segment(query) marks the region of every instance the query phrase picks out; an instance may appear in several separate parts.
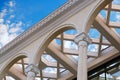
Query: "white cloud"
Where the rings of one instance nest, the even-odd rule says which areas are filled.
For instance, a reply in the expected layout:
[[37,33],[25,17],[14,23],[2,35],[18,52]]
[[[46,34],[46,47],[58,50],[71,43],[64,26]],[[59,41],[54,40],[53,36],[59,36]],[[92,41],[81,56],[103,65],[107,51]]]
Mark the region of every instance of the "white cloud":
[[97,52],[98,50],[98,45],[94,44],[90,44],[88,47],[88,51],[90,51]]
[[16,16],[14,15],[10,15],[10,18],[14,18]]
[[4,19],[0,19],[0,23],[3,23],[4,21]]
[[[6,24],[0,24],[0,48],[5,45],[19,35],[16,33],[20,32],[20,33],[24,31],[21,29],[22,23],[23,25],[22,21],[21,21],[17,23],[13,23],[11,24],[12,26],[10,29],[10,25]],[[13,26],[14,24],[14,28]]]
[[[11,19],[15,17],[15,15],[10,13],[14,11],[12,7],[16,6],[15,5],[15,2],[13,1],[8,1],[10,2],[6,5],[10,8],[7,9],[3,9],[0,13],[0,49],[2,47],[12,40],[19,35],[19,33],[23,32],[23,29],[20,27],[24,24],[23,23],[22,21],[16,22],[18,23],[14,22],[16,23],[10,21],[13,21]],[[3,23],[6,22],[5,24]],[[9,16],[6,16],[7,15]],[[4,19],[5,18],[7,19]]]
[[12,27],[15,27],[16,24],[15,23],[11,23],[10,25],[10,29]]
[[75,43],[71,41],[64,41],[64,47],[67,48],[75,50],[78,49]]
[[18,36],[16,33],[12,33],[14,34],[10,34],[9,37],[9,41],[11,41]]
[[8,37],[9,35],[7,29],[8,31],[8,29],[7,25],[1,24],[0,25],[0,42],[2,45],[6,45],[4,44],[8,43]]
[[119,22],[120,20],[120,12],[117,12],[116,15],[116,21]]
[[11,1],[10,0],[9,5],[10,7],[14,7],[15,6],[15,2]]
[[120,15],[116,15],[116,18],[119,19],[120,19]]
[[[5,45],[19,35],[15,33],[15,32],[11,34],[9,34],[9,32],[8,25],[0,24],[0,47]],[[15,30],[18,31],[16,28]],[[20,30],[20,29],[19,28],[19,30]],[[14,30],[13,30],[13,31],[14,31]]]
[[119,3],[119,0],[114,0],[113,3]]
[[22,21],[17,22],[19,23],[13,23],[9,26],[12,28],[9,29],[9,33],[12,33],[23,32],[23,29],[20,27],[23,25]]
[[20,29],[19,27],[16,28],[12,27],[14,28],[10,28],[9,32],[11,33],[15,33],[21,30]]
[[6,14],[7,10],[8,9],[3,9],[1,13],[0,14],[0,18],[3,19]]
[[43,71],[47,73],[56,73],[57,71],[57,69],[55,68],[46,67]]
[[9,25],[11,21],[10,20],[6,20],[6,21]]
[[19,21],[16,25],[16,27],[21,27],[23,25],[22,21]]
[[45,56],[41,56],[51,62],[56,62],[56,60],[52,57],[49,55],[43,55]]
[[12,23],[11,22],[10,27],[20,27],[24,24],[22,23],[24,22],[20,21],[17,23]]

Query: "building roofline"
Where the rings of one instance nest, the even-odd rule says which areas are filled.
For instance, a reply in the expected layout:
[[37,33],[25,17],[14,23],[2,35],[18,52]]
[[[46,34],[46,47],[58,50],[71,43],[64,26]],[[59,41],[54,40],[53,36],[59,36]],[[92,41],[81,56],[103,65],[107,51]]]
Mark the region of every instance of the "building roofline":
[[76,4],[81,4],[81,6],[79,10],[81,10],[87,6],[89,6],[87,5],[91,3],[95,0],[84,0],[86,1],[82,0],[70,0],[67,2],[62,6],[51,14],[46,17],[42,20],[36,24],[28,30],[24,32],[24,33],[17,37],[6,45],[0,49],[0,57],[1,57],[8,53],[7,51],[8,51],[13,48],[24,40],[26,39],[24,38],[26,38],[31,35],[32,35],[37,32],[39,32],[37,31],[43,28],[45,27],[42,27],[46,24],[50,23],[52,20],[52,23],[55,19],[59,18],[59,16],[63,15],[61,16],[65,15],[62,13],[65,13],[75,7],[76,7]]

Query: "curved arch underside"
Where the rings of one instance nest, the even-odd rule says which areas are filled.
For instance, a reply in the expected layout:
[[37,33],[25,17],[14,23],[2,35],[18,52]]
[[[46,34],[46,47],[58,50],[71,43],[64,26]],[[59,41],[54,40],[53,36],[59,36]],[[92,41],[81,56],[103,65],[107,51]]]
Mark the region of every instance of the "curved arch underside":
[[[6,74],[6,73],[14,78],[22,80],[24,80],[28,77],[26,77],[25,69],[29,64],[33,64],[39,68],[39,73],[36,77],[36,79],[41,80],[47,79],[54,80],[71,80],[75,78],[76,78],[77,74],[78,50],[74,41],[75,36],[83,32],[87,33],[87,34],[92,40],[92,42],[88,47],[87,55],[88,59],[88,71],[90,71],[99,66],[119,56],[120,50],[119,45],[120,47],[120,35],[115,31],[116,27],[115,23],[110,21],[110,12],[115,11],[120,11],[120,5],[118,5],[112,4],[112,0],[81,0],[69,0],[67,3],[55,12],[46,18],[42,21],[38,23],[29,30],[20,36],[4,47],[0,50],[0,67],[0,79],[2,79]],[[105,19],[102,14],[99,12],[103,9],[107,11],[107,15]],[[97,35],[97,38],[89,33],[93,30],[94,35]],[[98,36],[94,31],[98,32],[99,34]],[[50,72],[46,72],[49,70],[54,70]],[[120,28],[118,25],[117,28]],[[118,7],[114,6],[119,6],[119,9]],[[19,68],[21,71],[18,70]],[[105,37],[106,39],[103,38]],[[17,73],[16,72],[17,69]]]

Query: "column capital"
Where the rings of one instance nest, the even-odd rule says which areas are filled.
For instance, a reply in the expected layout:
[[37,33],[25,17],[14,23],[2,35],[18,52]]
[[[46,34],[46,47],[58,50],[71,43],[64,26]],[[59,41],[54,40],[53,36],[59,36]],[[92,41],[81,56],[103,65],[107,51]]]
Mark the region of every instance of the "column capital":
[[34,73],[35,75],[39,73],[39,71],[38,67],[33,64],[28,65],[25,69],[25,73],[27,74],[30,73]]
[[89,37],[85,32],[83,32],[79,34],[75,37],[74,41],[78,46],[83,45],[89,45],[92,41]]

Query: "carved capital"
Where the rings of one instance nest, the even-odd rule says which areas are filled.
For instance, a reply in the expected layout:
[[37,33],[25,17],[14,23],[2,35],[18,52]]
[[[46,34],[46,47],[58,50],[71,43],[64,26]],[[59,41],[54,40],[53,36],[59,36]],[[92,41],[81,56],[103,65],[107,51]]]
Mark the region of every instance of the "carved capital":
[[74,40],[74,41],[78,46],[83,45],[87,45],[85,46],[89,45],[92,41],[89,37],[85,32],[82,32],[82,33],[76,36]]
[[34,76],[39,73],[39,71],[38,67],[32,64],[31,64],[29,65],[25,68],[25,70],[26,74],[32,77],[36,77]]

